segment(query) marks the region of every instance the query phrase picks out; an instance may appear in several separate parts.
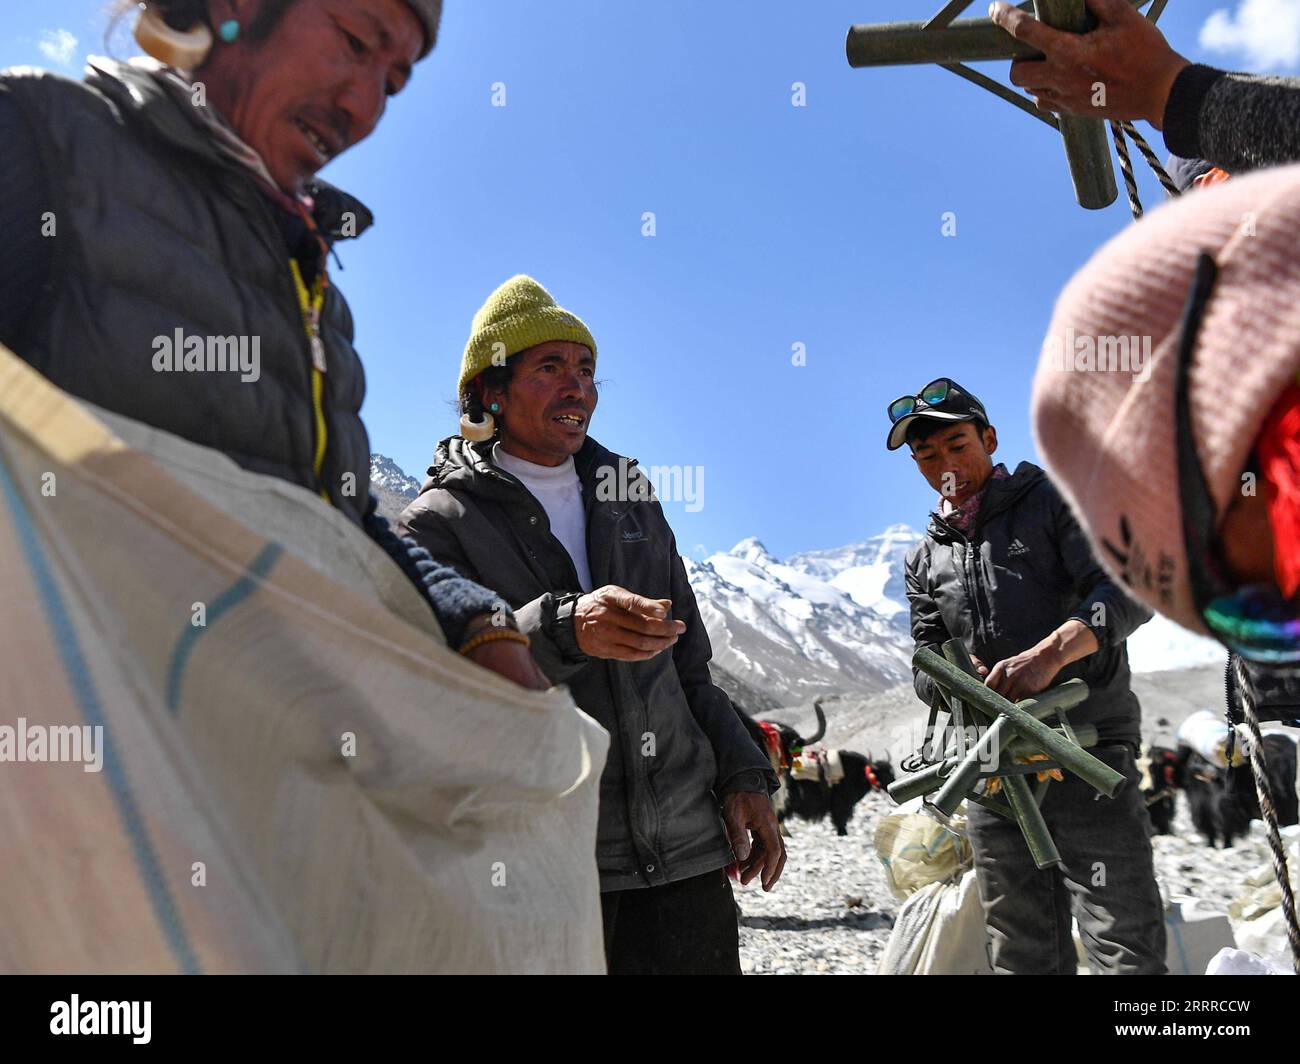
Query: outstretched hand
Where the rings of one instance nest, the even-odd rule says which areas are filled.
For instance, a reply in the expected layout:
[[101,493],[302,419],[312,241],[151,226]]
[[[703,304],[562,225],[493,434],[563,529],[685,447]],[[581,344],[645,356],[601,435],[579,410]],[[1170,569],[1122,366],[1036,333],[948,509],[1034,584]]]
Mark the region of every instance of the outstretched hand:
[[1164,111],[1173,82],[1189,61],[1171,49],[1160,30],[1125,0],[1085,0],[1099,25],[1084,35],[1052,29],[1026,12],[1000,1],[989,5],[990,19],[1011,34],[1044,54],[1044,60],[1016,60],[1011,65],[1010,82],[1027,90],[1041,110],[1117,120],[1145,120],[1159,130],[1162,126]]
[[580,597],[574,610],[574,631],[579,648],[590,657],[629,661],[646,661],[674,645],[686,628],[683,622],[669,619],[672,600],[647,598],[615,585],[607,585]]

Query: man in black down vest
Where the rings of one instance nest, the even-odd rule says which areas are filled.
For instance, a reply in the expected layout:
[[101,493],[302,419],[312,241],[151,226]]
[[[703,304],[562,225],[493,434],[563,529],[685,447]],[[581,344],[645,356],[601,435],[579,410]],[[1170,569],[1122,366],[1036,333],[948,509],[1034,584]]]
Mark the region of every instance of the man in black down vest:
[[[333,243],[360,235],[373,221],[363,204],[314,177],[319,168],[374,132],[390,96],[399,93],[436,40],[442,0],[149,0],[137,23],[136,37],[156,60],[93,61],[83,82],[75,82],[30,69],[0,73],[0,226],[8,246],[0,264],[0,340],[67,393],[223,453],[247,470],[282,478],[324,497],[377,540],[427,596],[451,647],[466,646],[472,660],[528,687],[548,687],[502,599],[397,537],[377,513],[369,488],[369,442],[359,415],[365,386],[348,307],[326,273]],[[502,636],[482,638],[495,616]]]

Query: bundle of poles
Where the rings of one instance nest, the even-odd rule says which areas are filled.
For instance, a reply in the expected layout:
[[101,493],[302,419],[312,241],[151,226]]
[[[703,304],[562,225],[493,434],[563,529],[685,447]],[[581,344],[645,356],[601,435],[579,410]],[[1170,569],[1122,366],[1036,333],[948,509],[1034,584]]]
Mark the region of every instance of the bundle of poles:
[[[942,755],[922,769],[893,783],[887,791],[898,804],[923,796],[924,803],[944,820],[952,816],[963,801],[971,801],[1017,821],[1038,869],[1058,867],[1062,862],[1039,807],[1051,779],[1043,779],[1033,791],[1026,776],[1056,769],[1073,773],[1104,796],[1113,798],[1126,781],[1124,776],[1088,753],[1086,748],[1097,744],[1097,730],[1089,725],[1072,728],[1066,712],[1088,698],[1087,684],[1075,678],[1032,698],[1013,703],[983,684],[965,647],[955,639],[943,644],[941,655],[926,647],[916,652],[912,663],[935,681],[937,706],[950,714]],[[1002,801],[989,795],[986,781],[999,779]],[[1044,722],[1055,715],[1056,727]]]
[[[969,67],[967,63],[991,60],[1040,59],[1044,56],[988,19],[955,19],[973,0],[949,0],[942,9],[927,21],[853,25],[847,34],[846,53],[849,65],[855,68],[924,64],[935,64],[991,92],[1056,129],[1061,136],[1078,203],[1089,210],[1107,207],[1117,198],[1117,189],[1104,122],[1099,118],[1067,114],[1055,115],[1039,110],[1030,100],[994,79]],[[1096,23],[1083,0],[1026,0],[1018,5],[1052,28],[1075,33],[1088,32]],[[1128,0],[1136,9],[1151,4],[1146,17],[1155,23],[1168,0]]]

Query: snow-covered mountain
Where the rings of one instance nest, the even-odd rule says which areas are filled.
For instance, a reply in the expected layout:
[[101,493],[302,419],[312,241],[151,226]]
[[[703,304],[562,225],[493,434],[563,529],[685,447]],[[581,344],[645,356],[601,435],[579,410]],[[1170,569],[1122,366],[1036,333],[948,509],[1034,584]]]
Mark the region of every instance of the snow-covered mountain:
[[[782,564],[755,539],[746,539],[730,551],[687,566],[718,663],[740,684],[741,698],[749,687],[790,706],[833,692],[855,697],[871,696],[893,683],[910,681],[911,637],[904,577],[905,556],[922,535],[906,525],[895,525],[862,542],[838,548],[796,554]],[[1226,654],[1219,644],[1185,630],[1158,615],[1131,636],[1127,647],[1134,672],[1157,672],[1223,664]]]
[[378,512],[392,523],[408,503],[416,498],[419,492],[420,482],[406,474],[393,460],[381,454],[375,453],[371,455],[370,484],[379,501]]
[[822,580],[848,595],[858,604],[894,621],[905,632],[909,630],[907,603],[903,567],[908,552],[921,538],[920,534],[906,525],[898,524],[889,527],[883,532],[859,543],[835,549],[800,553],[790,557],[788,564]]
[[[888,527],[884,532],[860,543],[841,548],[798,554],[791,557],[788,564],[817,576],[849,594],[858,603],[894,620],[904,632],[910,631],[903,567],[908,551],[922,537],[917,531],[901,524]],[[1217,642],[1190,632],[1164,617],[1157,615],[1128,639],[1129,662],[1134,672],[1154,672],[1223,664],[1227,654]]]
[[[824,693],[866,698],[911,678],[909,662],[913,650],[903,572],[906,555],[922,534],[901,523],[863,541],[838,548],[797,553],[782,563],[755,538],[745,539],[731,550],[700,561],[684,561],[713,645],[718,680],[737,700],[756,709],[803,704]],[[1226,655],[1217,643],[1186,631],[1158,615],[1129,639],[1130,661],[1135,672],[1153,672],[1222,664]],[[380,512],[393,520],[418,493],[420,483],[383,454],[371,455],[371,484],[380,499]]]
[[[848,692],[866,696],[910,679],[911,640],[894,618],[898,608],[890,602],[883,611],[864,605],[832,582],[837,574],[823,556],[806,567],[776,560],[757,539],[750,538],[725,553],[716,554],[701,562],[687,561],[687,569],[718,664],[741,683],[789,706],[823,694]],[[864,543],[862,552],[851,556],[859,569],[879,562]],[[879,582],[882,588],[889,581],[886,573]]]

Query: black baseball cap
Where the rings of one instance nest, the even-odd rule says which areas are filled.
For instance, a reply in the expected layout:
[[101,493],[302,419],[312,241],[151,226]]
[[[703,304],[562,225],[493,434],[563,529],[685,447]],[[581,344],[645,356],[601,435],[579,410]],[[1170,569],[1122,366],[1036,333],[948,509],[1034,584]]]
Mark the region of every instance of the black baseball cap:
[[887,410],[893,424],[887,439],[887,448],[892,451],[904,445],[909,426],[918,419],[952,422],[979,420],[989,423],[986,411],[978,398],[949,378],[941,377],[929,383],[916,394],[902,396],[890,403]]

